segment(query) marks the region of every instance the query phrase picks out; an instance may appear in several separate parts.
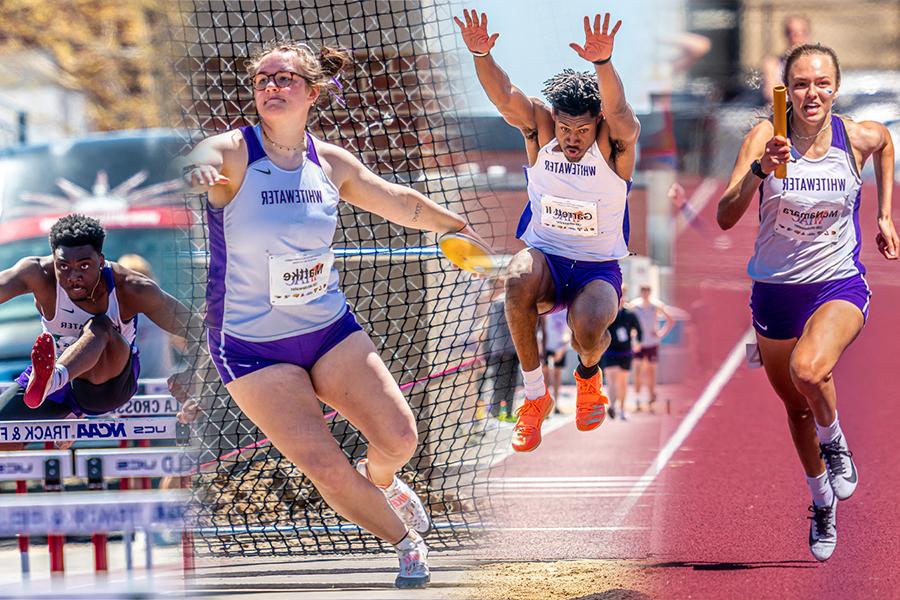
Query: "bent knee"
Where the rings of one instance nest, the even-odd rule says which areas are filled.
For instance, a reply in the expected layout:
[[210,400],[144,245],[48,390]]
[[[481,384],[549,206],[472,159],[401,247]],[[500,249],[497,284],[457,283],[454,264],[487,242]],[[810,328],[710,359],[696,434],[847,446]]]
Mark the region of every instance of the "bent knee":
[[790,370],[791,376],[795,383],[805,387],[815,387],[820,385],[826,381],[830,374],[830,368],[823,360],[815,356],[799,355],[796,354],[791,357],[790,366]]
[[414,455],[418,446],[418,434],[414,419],[399,419],[390,429],[389,433],[380,437],[380,439],[374,442],[370,439],[370,443],[376,445],[379,451],[399,461],[406,462]]
[[81,331],[87,331],[96,337],[107,338],[111,338],[114,334],[118,333],[111,319],[105,314],[92,316],[86,323]]

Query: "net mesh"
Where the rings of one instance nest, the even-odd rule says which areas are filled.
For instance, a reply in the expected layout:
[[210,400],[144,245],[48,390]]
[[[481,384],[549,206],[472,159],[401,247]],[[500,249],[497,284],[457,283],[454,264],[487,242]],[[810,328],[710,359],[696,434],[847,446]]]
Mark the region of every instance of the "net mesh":
[[[224,0],[183,3],[183,26],[176,40],[185,130],[193,143],[211,134],[256,122],[252,93],[244,75],[243,60],[269,39],[291,38],[314,46],[339,46],[351,52],[355,66],[341,77],[341,98],[322,98],[308,125],[314,135],[348,149],[375,172],[390,181],[407,184],[466,217],[486,240],[506,229],[489,197],[475,199],[475,185],[464,166],[472,160],[472,140],[455,119],[456,99],[463,97],[451,5],[401,1],[303,2],[251,2]],[[435,527],[428,540],[432,548],[458,548],[469,544],[488,507],[483,468],[497,454],[496,433],[487,425],[484,397],[498,394],[498,326],[495,282],[473,279],[432,254],[401,253],[397,250],[430,246],[433,239],[342,203],[335,243],[342,287],[360,323],[371,337],[415,413],[419,429],[419,450],[400,475],[427,502]],[[202,369],[203,389],[199,397],[206,416],[198,427],[204,465],[199,481],[199,550],[228,555],[381,551],[385,544],[334,514],[305,476],[273,447],[231,400],[207,358]],[[189,267],[182,271],[180,295],[191,299],[195,310],[202,311],[208,262],[204,203],[202,197],[187,197],[193,217]],[[322,413],[349,460],[365,456],[366,442],[361,432],[325,405]]]

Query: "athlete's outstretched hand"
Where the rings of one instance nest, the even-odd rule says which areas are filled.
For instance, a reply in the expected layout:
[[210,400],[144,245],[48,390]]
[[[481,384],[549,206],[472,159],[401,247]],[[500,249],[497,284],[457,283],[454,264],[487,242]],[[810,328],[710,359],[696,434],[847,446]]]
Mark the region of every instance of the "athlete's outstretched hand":
[[876,236],[876,242],[879,252],[886,258],[890,260],[897,260],[900,252],[900,240],[892,220],[889,216],[887,219],[878,219],[879,232]]
[[470,13],[468,9],[464,9],[464,13],[465,23],[455,16],[454,20],[461,30],[464,42],[471,53],[478,54],[486,54],[490,52],[500,34],[496,33],[492,35],[488,35],[487,28],[487,17],[486,13],[481,13],[480,18],[478,13],[474,10]]
[[601,14],[595,15],[592,29],[589,17],[585,16],[584,21],[585,42],[583,47],[575,43],[571,43],[570,47],[577,52],[580,57],[591,62],[605,61],[610,58],[613,51],[614,38],[623,21],[618,20],[611,31],[609,30],[610,14],[606,12],[601,23]]
[[184,179],[188,186],[194,191],[201,192],[215,185],[226,184],[230,183],[229,179],[218,172],[216,168],[210,165],[196,165],[184,173]]

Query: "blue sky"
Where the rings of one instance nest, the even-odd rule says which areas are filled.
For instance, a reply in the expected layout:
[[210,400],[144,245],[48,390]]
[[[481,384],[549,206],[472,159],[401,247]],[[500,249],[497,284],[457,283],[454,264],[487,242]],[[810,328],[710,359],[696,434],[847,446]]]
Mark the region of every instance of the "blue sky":
[[[568,47],[569,42],[584,43],[582,17],[605,11],[611,12],[611,24],[620,19],[624,22],[616,37],[613,62],[624,83],[627,98],[639,113],[649,108],[648,94],[659,78],[657,65],[663,52],[658,42],[661,37],[675,34],[681,21],[681,1],[641,0],[606,2],[575,0],[481,0],[464,7],[488,13],[488,33],[501,33],[492,54],[499,65],[509,74],[511,81],[529,95],[540,97],[543,81],[565,68],[588,70],[591,66]],[[469,111],[478,114],[497,114],[478,84],[471,58],[466,57],[462,63],[473,83],[473,91],[469,98]],[[462,6],[457,11],[462,18]],[[460,37],[460,47],[465,51]]]

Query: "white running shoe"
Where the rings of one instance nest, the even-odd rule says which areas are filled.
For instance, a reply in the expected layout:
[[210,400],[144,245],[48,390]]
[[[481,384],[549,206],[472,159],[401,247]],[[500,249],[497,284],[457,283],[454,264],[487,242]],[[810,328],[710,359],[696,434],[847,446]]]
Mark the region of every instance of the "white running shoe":
[[835,495],[830,506],[818,507],[813,503],[808,510],[813,513],[810,518],[809,546],[814,557],[819,561],[824,561],[830,558],[835,548],[837,539],[836,524],[836,516],[837,498]]
[[850,452],[841,434],[833,442],[826,444],[820,444],[820,453],[826,465],[829,481],[838,500],[845,500],[851,497],[858,485],[858,474]]
[[398,555],[400,566],[399,572],[395,580],[395,587],[402,589],[416,589],[425,588],[430,581],[430,572],[427,562],[428,548],[423,539],[413,530],[409,530],[407,536],[395,546]]
[[[427,535],[431,529],[431,521],[420,499],[408,485],[395,475],[392,484],[386,488],[379,488],[385,496],[390,506],[395,513],[407,526],[423,536]],[[368,478],[367,459],[362,459],[357,462],[356,467],[361,474]]]

